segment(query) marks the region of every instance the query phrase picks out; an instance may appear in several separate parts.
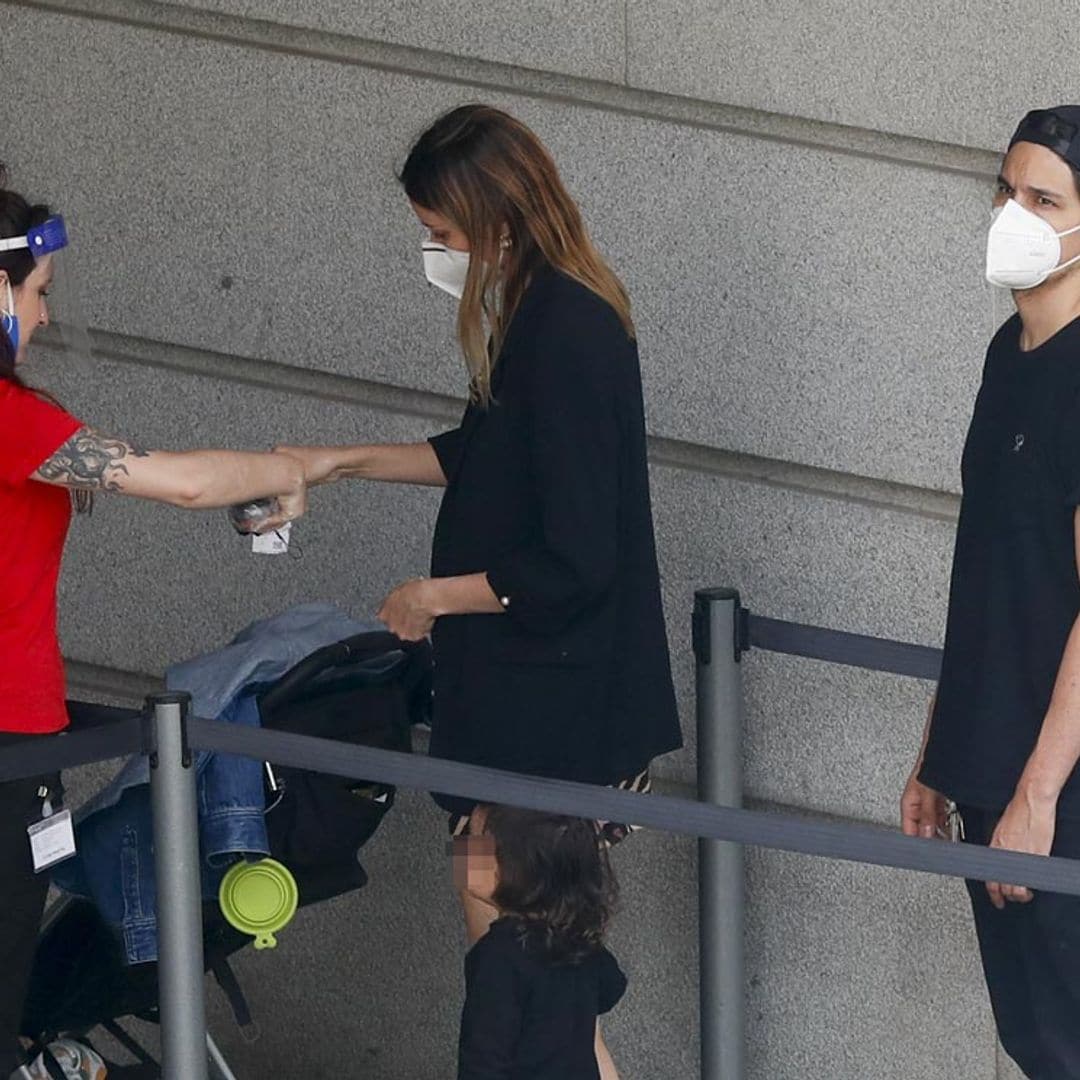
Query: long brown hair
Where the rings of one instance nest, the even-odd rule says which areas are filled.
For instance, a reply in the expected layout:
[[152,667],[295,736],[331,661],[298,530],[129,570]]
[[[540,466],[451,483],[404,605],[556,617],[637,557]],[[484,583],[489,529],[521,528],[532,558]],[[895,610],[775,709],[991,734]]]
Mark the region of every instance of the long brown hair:
[[412,202],[447,218],[466,235],[473,254],[458,313],[458,335],[470,375],[471,395],[486,406],[491,400],[491,374],[511,320],[535,270],[546,263],[592,290],[616,311],[629,337],[635,334],[627,291],[590,241],[577,206],[565,188],[550,153],[528,127],[505,112],[489,106],[475,104],[458,107],[436,120],[413,145],[399,178]]

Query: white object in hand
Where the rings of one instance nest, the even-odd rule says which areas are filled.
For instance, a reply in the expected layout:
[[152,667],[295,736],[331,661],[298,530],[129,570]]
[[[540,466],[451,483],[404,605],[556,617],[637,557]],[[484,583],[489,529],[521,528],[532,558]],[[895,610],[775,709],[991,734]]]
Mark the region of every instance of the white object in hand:
[[286,522],[279,528],[264,534],[253,534],[252,539],[252,552],[260,554],[282,554],[288,551],[292,522]]

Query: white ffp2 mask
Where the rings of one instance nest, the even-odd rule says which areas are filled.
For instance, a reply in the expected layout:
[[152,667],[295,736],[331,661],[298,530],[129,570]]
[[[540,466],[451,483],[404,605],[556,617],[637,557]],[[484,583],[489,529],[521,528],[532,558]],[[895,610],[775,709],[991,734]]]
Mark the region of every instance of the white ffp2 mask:
[[431,241],[424,241],[422,246],[425,274],[430,283],[460,300],[463,294],[470,263],[470,252],[451,249]]
[[1003,206],[994,210],[987,239],[986,260],[986,279],[991,285],[1018,290],[1030,289],[1043,283],[1052,273],[1065,268],[1080,260],[1080,255],[1059,265],[1061,254],[1060,238],[1080,230],[1080,225],[1058,233],[1041,217],[1023,207],[1013,199],[1009,199]]

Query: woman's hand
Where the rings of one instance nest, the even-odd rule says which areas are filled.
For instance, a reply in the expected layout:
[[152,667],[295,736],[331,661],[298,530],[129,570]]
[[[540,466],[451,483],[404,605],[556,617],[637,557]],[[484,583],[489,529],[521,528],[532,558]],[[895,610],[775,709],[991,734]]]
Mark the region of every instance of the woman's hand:
[[276,499],[278,506],[277,512],[260,524],[255,531],[261,534],[269,533],[282,528],[285,524],[300,518],[307,511],[307,483],[303,463],[288,455],[281,455],[290,458],[294,466],[289,477],[289,486],[277,494]]
[[946,800],[941,794],[920,782],[917,777],[918,767],[909,777],[901,798],[901,820],[902,830],[905,835],[930,839],[943,834],[946,821]]
[[[1050,854],[1054,840],[1056,821],[1056,802],[1048,800],[1033,800],[1018,792],[1011,801],[995,828],[989,847],[1045,856]],[[1025,887],[987,881],[986,887],[992,902],[996,908],[1003,909],[1007,902],[1027,903],[1033,899],[1033,892]]]
[[274,453],[281,453],[297,459],[303,465],[307,486],[314,486],[335,481],[340,478],[337,473],[338,457],[333,447],[274,446]]
[[277,496],[278,512],[265,520],[254,531],[260,534],[266,534],[279,530],[286,524],[296,520],[304,515],[307,509],[306,485],[301,485],[300,489],[287,493],[283,493]]
[[404,641],[417,641],[428,635],[437,617],[442,614],[437,604],[438,579],[434,580],[420,578],[408,581],[398,586],[386,597],[377,613],[377,618],[384,622],[390,631]]

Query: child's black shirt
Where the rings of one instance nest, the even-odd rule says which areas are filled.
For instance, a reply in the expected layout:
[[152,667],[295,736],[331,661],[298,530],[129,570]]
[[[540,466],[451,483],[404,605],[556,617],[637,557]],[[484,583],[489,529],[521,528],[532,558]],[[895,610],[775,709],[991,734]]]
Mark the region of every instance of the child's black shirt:
[[604,947],[578,963],[554,963],[534,935],[522,935],[522,922],[511,918],[500,918],[465,956],[466,994],[460,1033],[458,1080],[599,1080],[594,1044],[597,1016],[612,1009],[625,992],[626,978],[611,953]]

